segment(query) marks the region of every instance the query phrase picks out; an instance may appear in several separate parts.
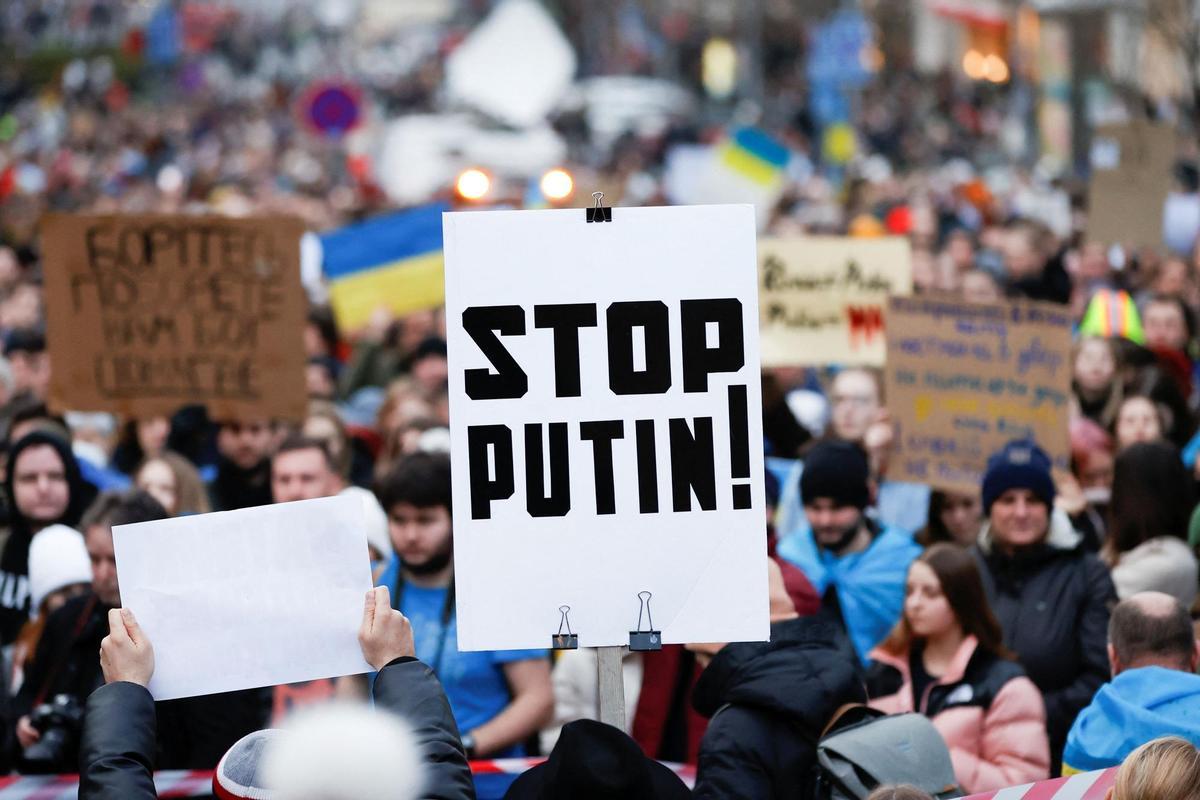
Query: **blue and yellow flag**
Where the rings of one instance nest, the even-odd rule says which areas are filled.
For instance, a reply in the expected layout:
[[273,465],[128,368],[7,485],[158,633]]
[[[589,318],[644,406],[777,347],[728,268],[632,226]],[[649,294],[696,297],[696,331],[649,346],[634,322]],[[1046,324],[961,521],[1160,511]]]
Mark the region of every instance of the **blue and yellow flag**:
[[444,301],[444,273],[442,245],[442,212],[449,210],[448,205],[439,203],[386,215],[341,228],[321,236],[324,274],[329,282],[331,303],[340,328],[347,332],[363,327],[378,307],[386,307],[398,316],[442,305]]
[[790,157],[787,148],[760,129],[747,127],[734,130],[729,139],[719,147],[720,162],[728,169],[757,184],[768,186],[775,184],[781,179]]

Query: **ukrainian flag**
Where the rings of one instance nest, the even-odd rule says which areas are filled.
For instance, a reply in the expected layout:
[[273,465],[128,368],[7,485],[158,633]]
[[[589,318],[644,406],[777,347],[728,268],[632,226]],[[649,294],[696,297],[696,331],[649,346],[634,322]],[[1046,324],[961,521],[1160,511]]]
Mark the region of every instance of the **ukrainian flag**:
[[383,305],[398,316],[444,304],[444,274],[442,232],[442,213],[450,208],[445,204],[433,204],[379,217],[321,235],[324,273],[330,285],[331,303],[341,330],[350,331],[363,327],[377,308]]
[[755,183],[765,186],[770,186],[780,181],[789,159],[788,149],[761,129],[746,127],[735,130],[728,140],[719,147],[719,157],[723,166]]

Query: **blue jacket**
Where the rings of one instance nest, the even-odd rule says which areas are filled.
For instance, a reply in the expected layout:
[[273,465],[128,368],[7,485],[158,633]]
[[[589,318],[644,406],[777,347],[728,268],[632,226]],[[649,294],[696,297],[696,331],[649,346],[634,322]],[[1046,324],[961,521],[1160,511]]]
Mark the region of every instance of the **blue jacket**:
[[1101,687],[1090,704],[1079,714],[1069,732],[1063,758],[1064,770],[1091,771],[1118,765],[1137,747],[1151,739],[1170,735],[1181,736],[1200,747],[1200,675],[1154,666],[1126,670]]
[[811,529],[806,528],[779,541],[776,553],[802,570],[823,599],[830,586],[836,586],[838,603],[850,639],[862,662],[866,663],[869,653],[889,632],[899,619],[902,611],[905,584],[909,565],[922,551],[911,535],[896,528],[888,527],[878,534],[866,550],[840,557],[817,547]]

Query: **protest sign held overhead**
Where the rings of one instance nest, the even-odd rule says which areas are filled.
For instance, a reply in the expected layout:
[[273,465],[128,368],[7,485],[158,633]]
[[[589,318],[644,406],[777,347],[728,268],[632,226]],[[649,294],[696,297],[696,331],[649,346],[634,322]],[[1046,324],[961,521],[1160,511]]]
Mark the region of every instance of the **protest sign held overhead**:
[[1068,422],[1071,366],[1070,362],[1071,318],[1067,309],[1053,304],[1022,302],[994,305],[912,298],[891,298],[888,309],[886,397],[896,423],[898,450],[888,470],[893,479],[929,484],[937,488],[973,493],[978,491],[988,456],[1015,438],[1032,438],[1049,453],[1056,467],[1067,468],[1069,459]]
[[651,591],[650,613],[665,642],[762,640],[768,635],[759,371],[753,211],[748,205],[614,209],[611,222],[589,226],[583,210],[446,214],[445,228],[456,577],[459,647],[464,650],[545,647],[560,622],[559,606],[570,606],[570,622],[583,646],[627,645],[639,613],[639,592]]
[[882,366],[887,352],[884,331],[886,299],[891,295],[909,295],[912,290],[911,247],[905,238],[858,239],[845,237],[797,237],[761,240],[759,246],[760,325],[763,366],[770,367],[836,364]]
[[155,649],[155,669],[149,688],[156,701],[368,672],[357,638],[371,576],[361,501],[352,495],[219,512],[113,527],[113,540],[123,605],[132,610]]
[[1140,247],[1158,248],[1162,246],[1164,210],[1173,182],[1172,170],[1175,158],[1175,133],[1170,127],[1140,120],[1128,123],[1098,127],[1093,135],[1091,154],[1092,172],[1088,195],[1087,239],[1104,244],[1118,244],[1133,248]]
[[192,216],[93,216],[50,214],[42,221],[49,346],[54,364],[49,400],[56,408],[107,411],[133,417],[172,413],[182,405],[203,404],[214,418],[302,418],[306,405],[302,334],[306,303],[299,277],[299,245],[303,224],[288,218],[235,219]]

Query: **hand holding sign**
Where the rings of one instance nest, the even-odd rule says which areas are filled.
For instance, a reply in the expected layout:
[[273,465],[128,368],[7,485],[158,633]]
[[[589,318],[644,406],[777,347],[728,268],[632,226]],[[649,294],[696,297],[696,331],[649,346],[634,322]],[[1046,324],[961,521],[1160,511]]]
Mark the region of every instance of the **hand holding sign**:
[[386,586],[374,588],[366,594],[363,621],[358,635],[364,658],[375,670],[379,670],[396,658],[416,656],[412,627],[408,619],[400,612],[390,607],[390,590]]
[[147,687],[154,672],[154,651],[151,643],[138,624],[132,610],[121,608],[108,611],[110,634],[102,640],[100,654],[101,665],[106,683],[125,681]]

